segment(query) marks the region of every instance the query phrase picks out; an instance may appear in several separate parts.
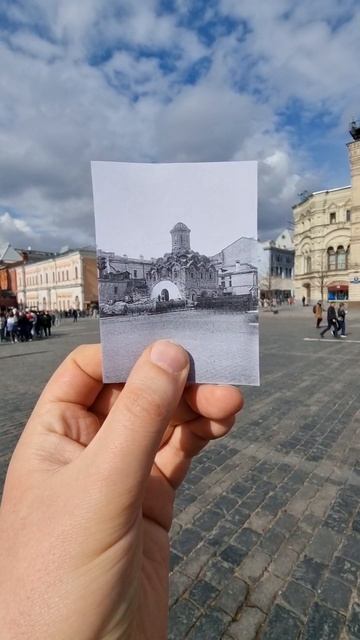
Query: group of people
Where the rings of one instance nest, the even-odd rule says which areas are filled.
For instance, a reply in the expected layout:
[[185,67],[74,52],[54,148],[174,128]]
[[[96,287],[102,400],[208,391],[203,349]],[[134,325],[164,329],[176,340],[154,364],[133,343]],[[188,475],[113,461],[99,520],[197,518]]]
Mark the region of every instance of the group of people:
[[55,313],[48,311],[36,311],[32,310],[20,311],[12,309],[6,312],[2,311],[0,314],[0,336],[1,342],[8,342],[12,343],[19,342],[28,342],[36,338],[51,337],[51,328],[55,325],[56,317]]
[[[337,312],[335,307],[334,302],[330,301],[327,311],[327,326],[319,333],[322,339],[327,331],[331,331],[334,338],[346,338],[346,312],[344,303],[340,303]],[[323,309],[322,302],[320,300],[313,308],[316,320],[316,329],[320,328],[323,317]]]
[[7,309],[9,310],[0,312],[0,341],[12,343],[21,342],[29,342],[36,338],[40,339],[45,337],[50,337],[52,328],[59,323],[63,317],[72,318],[74,322],[77,322],[79,313],[76,309],[67,311],[65,317],[65,312],[59,312],[58,310],[44,311],[29,309],[22,311],[15,309]]

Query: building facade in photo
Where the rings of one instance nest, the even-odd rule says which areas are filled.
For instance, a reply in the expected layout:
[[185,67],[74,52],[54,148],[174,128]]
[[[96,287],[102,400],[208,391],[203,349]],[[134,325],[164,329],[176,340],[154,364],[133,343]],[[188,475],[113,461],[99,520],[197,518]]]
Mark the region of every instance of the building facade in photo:
[[312,304],[318,300],[347,300],[351,303],[360,303],[360,125],[352,123],[350,132],[354,141],[347,143],[351,174],[351,185],[309,194],[298,204],[293,207],[295,227],[294,239],[295,249],[295,287],[297,299],[305,297],[308,304]]
[[31,308],[43,310],[51,309],[64,310],[72,309],[83,310],[96,306],[98,299],[96,254],[94,250],[79,249],[81,250],[71,250],[62,254],[55,254],[52,258],[24,264],[16,267],[17,297],[19,308]]
[[289,230],[285,229],[280,233],[276,239],[261,243],[264,256],[264,267],[261,273],[260,280],[260,299],[265,300],[274,300],[285,301],[294,296],[294,256],[295,252],[291,234]]
[[100,277],[100,299],[103,304],[111,305],[120,302],[134,303],[147,300],[166,302],[170,300],[180,300],[192,303],[201,298],[210,298],[222,296],[250,296],[257,299],[258,284],[257,279],[257,272],[260,254],[258,241],[254,239],[240,238],[214,256],[207,256],[199,253],[191,248],[191,231],[183,222],[179,222],[170,230],[171,240],[171,251],[158,258],[147,260],[141,258],[131,258],[100,251],[98,255],[98,262]]
[[191,249],[190,240],[190,230],[184,223],[179,222],[170,230],[171,240],[171,251],[162,257],[145,260],[142,256],[138,258],[130,258],[126,256],[117,256],[113,253],[99,252],[98,261],[100,276],[100,300],[105,303],[110,304],[117,302],[137,302],[141,300],[151,299],[160,301],[179,300],[195,301],[199,295],[214,295],[218,288],[217,274],[216,269],[209,257],[202,255]]
[[223,249],[210,259],[217,268],[218,278],[218,283],[221,288],[224,295],[246,295],[250,293],[254,298],[258,298],[258,274],[262,273],[264,269],[264,263],[261,245],[256,239],[252,238],[241,237]]

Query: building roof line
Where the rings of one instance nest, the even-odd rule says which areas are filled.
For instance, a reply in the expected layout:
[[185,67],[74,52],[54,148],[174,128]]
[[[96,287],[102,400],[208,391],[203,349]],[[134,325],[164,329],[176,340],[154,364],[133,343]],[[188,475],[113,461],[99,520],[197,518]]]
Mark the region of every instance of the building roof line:
[[312,193],[311,195],[315,195],[323,193],[328,193],[336,191],[343,190],[351,188],[351,185],[345,185],[347,186],[340,187],[324,190],[317,191]]

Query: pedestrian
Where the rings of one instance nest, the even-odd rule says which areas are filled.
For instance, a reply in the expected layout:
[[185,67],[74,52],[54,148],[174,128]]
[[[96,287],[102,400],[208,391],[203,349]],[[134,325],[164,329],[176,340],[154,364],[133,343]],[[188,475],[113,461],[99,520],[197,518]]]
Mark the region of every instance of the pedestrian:
[[4,312],[1,312],[0,317],[0,340],[1,342],[6,341],[6,330],[7,320],[6,316]]
[[25,312],[20,312],[18,322],[18,330],[19,340],[22,342],[27,342],[29,338],[29,321],[27,317]]
[[340,303],[337,315],[338,317],[338,322],[340,333],[340,337],[342,338],[346,338],[345,326],[345,322],[346,312],[344,303]]
[[321,301],[318,301],[316,305],[315,304],[313,310],[315,315],[316,321],[316,327],[317,329],[321,327],[320,326],[322,321],[323,314],[322,303]]
[[10,311],[7,320],[6,328],[7,332],[7,336],[9,340],[13,343],[17,342],[18,322],[17,318],[13,311]]
[[337,331],[338,333],[338,325],[335,307],[333,302],[330,302],[327,312],[327,326],[320,334],[321,338],[323,338],[325,333],[330,330],[331,330],[334,337],[335,338],[339,337],[338,336]]
[[80,640],[102,638],[163,640],[167,638],[169,570],[169,532],[172,522],[175,491],[186,477],[191,461],[209,441],[225,435],[234,423],[234,414],[242,407],[242,396],[236,388],[226,386],[186,385],[190,365],[187,352],[172,343],[160,340],[149,347],[139,359],[123,389],[103,385],[100,347],[96,345],[81,346],[67,358],[46,387],[21,436],[8,470],[0,512],[0,617],[1,639],[13,640],[23,638]]
[[305,303],[306,299],[304,295],[302,298],[302,303],[303,307],[305,307]]
[[78,313],[76,309],[74,309],[72,314],[73,316],[73,322],[77,322],[78,318]]
[[51,335],[52,320],[50,314],[47,310],[45,314],[44,312],[43,319],[42,317],[44,331],[45,337],[50,337]]

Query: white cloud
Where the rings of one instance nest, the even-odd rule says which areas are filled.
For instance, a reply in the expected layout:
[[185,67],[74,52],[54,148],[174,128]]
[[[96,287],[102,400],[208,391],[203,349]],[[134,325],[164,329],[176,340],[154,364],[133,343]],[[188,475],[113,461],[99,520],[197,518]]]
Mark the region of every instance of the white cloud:
[[[337,118],[338,129],[328,135],[344,136],[344,126],[349,116],[356,115],[360,98],[357,64],[360,54],[359,26],[360,12],[351,0],[339,4],[333,0],[295,3],[285,0],[257,3],[252,0],[219,0],[222,15],[248,21],[249,33],[245,39],[243,24],[227,36],[220,26],[214,44],[205,45],[193,29],[184,27],[178,18],[189,16],[190,0],[177,0],[178,14],[159,15],[156,0],[135,3],[128,0],[89,0],[85,3],[75,3],[71,0],[23,0],[7,5],[8,17],[21,27],[4,35],[0,51],[1,74],[0,79],[0,205],[20,214],[4,221],[1,231],[23,243],[37,233],[37,246],[57,248],[61,244],[87,244],[93,241],[92,207],[89,163],[91,159],[145,161],[258,159],[260,164],[260,219],[263,232],[269,235],[284,226],[291,216],[290,208],[300,191],[319,187],[322,169],[315,167],[305,139],[300,147],[294,135],[296,125],[279,130],[279,111],[296,99],[309,119],[322,108]],[[184,80],[191,66],[205,57],[210,63],[198,80],[185,84]],[[207,6],[207,19],[216,19],[216,7]],[[88,62],[104,55],[104,62],[95,66]],[[27,221],[22,229],[18,224],[19,220]]]

